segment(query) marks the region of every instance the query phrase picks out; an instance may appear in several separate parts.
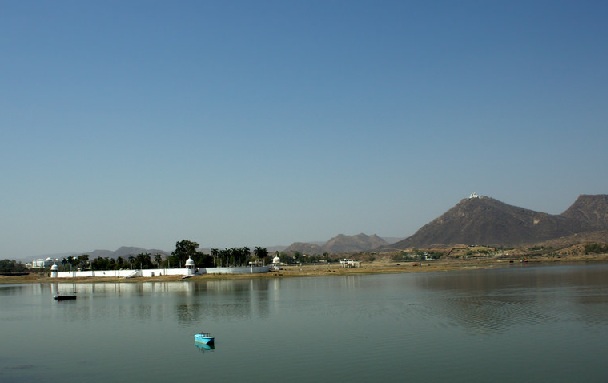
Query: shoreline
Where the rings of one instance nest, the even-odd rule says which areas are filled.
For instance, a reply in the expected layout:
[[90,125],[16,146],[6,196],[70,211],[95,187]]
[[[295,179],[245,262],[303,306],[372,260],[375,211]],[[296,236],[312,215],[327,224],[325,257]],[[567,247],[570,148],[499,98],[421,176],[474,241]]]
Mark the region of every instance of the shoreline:
[[439,260],[416,262],[394,262],[378,261],[361,264],[361,267],[353,268],[345,268],[338,264],[330,264],[296,265],[282,266],[279,271],[271,271],[267,273],[239,274],[207,274],[194,276],[184,279],[180,276],[137,277],[133,278],[98,277],[66,278],[51,278],[45,275],[35,274],[30,274],[26,276],[0,276],[0,284],[55,283],[135,283],[158,282],[182,282],[214,280],[235,280],[248,279],[305,277],[363,275],[376,274],[389,274],[419,272],[446,272],[462,270],[485,269],[505,267],[522,267],[533,264],[538,265],[561,264],[608,263],[608,253],[599,255],[575,256],[559,258],[553,257],[534,257],[522,263],[518,260],[500,259]]

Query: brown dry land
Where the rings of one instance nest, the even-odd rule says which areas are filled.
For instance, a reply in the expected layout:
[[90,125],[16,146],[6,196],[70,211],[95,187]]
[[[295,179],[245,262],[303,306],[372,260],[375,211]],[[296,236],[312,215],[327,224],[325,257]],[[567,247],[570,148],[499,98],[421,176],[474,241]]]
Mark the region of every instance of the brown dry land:
[[[266,278],[301,277],[312,276],[334,276],[414,272],[447,272],[455,270],[484,269],[503,267],[524,266],[528,264],[586,263],[603,263],[608,262],[608,254],[562,257],[536,257],[525,262],[518,260],[496,259],[476,259],[460,260],[454,259],[418,262],[404,262],[398,263],[380,260],[368,263],[363,263],[357,268],[344,268],[337,264],[324,264],[293,266],[282,266],[280,271],[256,274],[207,274],[188,278],[187,281],[196,281],[226,279],[234,280],[239,279]],[[26,276],[0,276],[0,284],[68,282],[87,283],[135,283],[159,281],[168,282],[184,281],[181,276],[169,276],[128,278],[108,278],[100,277],[51,279],[47,274],[31,274]]]

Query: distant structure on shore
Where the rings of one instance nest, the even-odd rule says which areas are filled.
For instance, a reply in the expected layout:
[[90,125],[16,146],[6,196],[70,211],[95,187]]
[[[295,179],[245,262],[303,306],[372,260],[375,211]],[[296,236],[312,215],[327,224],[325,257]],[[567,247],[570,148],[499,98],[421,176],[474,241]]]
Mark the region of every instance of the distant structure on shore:
[[45,259],[38,259],[34,260],[30,263],[25,264],[26,268],[31,269],[44,269],[49,267],[53,264],[54,260],[52,258],[48,257]]

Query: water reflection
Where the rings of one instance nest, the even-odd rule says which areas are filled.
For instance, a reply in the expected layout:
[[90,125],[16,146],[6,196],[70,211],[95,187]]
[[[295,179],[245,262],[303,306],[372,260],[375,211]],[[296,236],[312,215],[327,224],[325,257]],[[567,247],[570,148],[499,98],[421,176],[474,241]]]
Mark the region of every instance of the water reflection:
[[270,305],[275,299],[271,297],[279,292],[278,280],[215,280],[207,281],[120,283],[60,283],[21,285],[0,285],[0,296],[16,296],[27,294],[48,305],[56,294],[77,294],[78,300],[55,302],[49,315],[66,322],[92,321],[96,318],[107,318],[134,319],[140,322],[145,322],[176,317],[179,325],[187,325],[191,323],[206,320],[222,320],[226,318],[241,320],[268,317],[270,313]]
[[463,326],[469,330],[482,331],[504,332],[513,327],[539,324],[566,320],[570,318],[584,321],[591,325],[608,324],[608,317],[602,314],[608,302],[607,267],[600,265],[585,267],[577,266],[577,272],[573,274],[571,266],[535,267],[523,267],[450,273],[438,279],[435,275],[420,275],[415,279],[419,288],[436,292],[427,303],[431,309],[428,314],[440,323],[449,326]]
[[4,296],[17,295],[22,294],[24,290],[32,286],[26,285],[1,285],[0,283],[0,296]]
[[198,342],[194,342],[196,348],[198,349],[202,352],[210,351],[214,351],[216,347],[214,344],[212,345],[202,343]]
[[[47,305],[57,293],[77,292],[78,301],[54,302],[49,315],[67,322],[91,321],[97,318],[134,319],[139,322],[152,322],[175,317],[179,326],[186,326],[198,322],[239,321],[270,318],[284,310],[292,310],[309,319],[314,316],[338,318],[348,311],[350,320],[360,322],[380,317],[401,321],[422,320],[427,326],[448,327],[462,327],[475,332],[504,332],[515,326],[535,326],[542,323],[577,320],[592,326],[608,324],[605,308],[608,303],[608,266],[596,265],[586,267],[576,266],[576,273],[569,266],[541,267],[514,264],[514,267],[492,270],[474,270],[461,272],[383,276],[358,276],[291,279],[214,280],[204,281],[121,283],[62,283],[19,285],[0,285],[0,297],[26,294],[39,297]],[[316,306],[314,312],[307,309],[312,303]]]

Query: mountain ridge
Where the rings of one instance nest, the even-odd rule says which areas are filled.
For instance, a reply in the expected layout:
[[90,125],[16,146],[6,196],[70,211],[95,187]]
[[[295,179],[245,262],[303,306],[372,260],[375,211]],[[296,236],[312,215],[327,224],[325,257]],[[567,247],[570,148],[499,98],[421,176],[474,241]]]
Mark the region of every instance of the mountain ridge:
[[[288,246],[275,246],[268,248],[269,253],[280,252],[298,252],[310,255],[328,253],[351,253],[371,251],[391,251],[419,247],[447,246],[465,244],[469,245],[478,244],[497,246],[515,246],[561,240],[581,238],[587,233],[589,238],[598,238],[599,234],[592,233],[608,231],[608,195],[579,195],[573,204],[560,214],[549,214],[508,204],[487,196],[480,196],[475,194],[461,200],[454,206],[441,215],[419,228],[414,234],[403,239],[395,238],[390,241],[375,234],[370,236],[363,233],[352,235],[339,234],[324,242],[311,243],[295,242]],[[168,251],[127,246],[123,246],[114,251],[106,250],[96,250],[89,252],[64,253],[73,255],[88,254],[90,259],[110,257],[110,258],[125,257],[142,253],[169,255]],[[209,248],[202,248],[198,250],[209,252]],[[58,258],[56,254],[50,258]]]
[[446,212],[420,228],[415,234],[394,244],[395,248],[427,247],[439,245],[468,244],[480,244],[498,246],[514,246],[545,241],[581,233],[608,229],[608,195],[582,195],[562,214],[554,215],[510,205],[486,196],[471,195],[471,197],[462,200]]
[[358,252],[367,251],[389,245],[389,243],[384,239],[375,234],[370,236],[363,233],[351,236],[340,234],[332,238],[323,244],[306,243],[298,242],[294,243],[286,248],[284,252],[299,252],[305,254],[339,253]]

